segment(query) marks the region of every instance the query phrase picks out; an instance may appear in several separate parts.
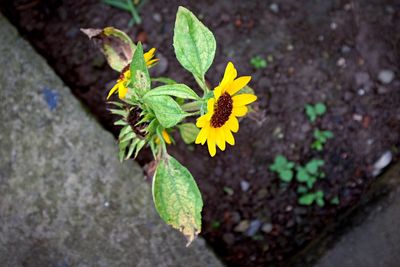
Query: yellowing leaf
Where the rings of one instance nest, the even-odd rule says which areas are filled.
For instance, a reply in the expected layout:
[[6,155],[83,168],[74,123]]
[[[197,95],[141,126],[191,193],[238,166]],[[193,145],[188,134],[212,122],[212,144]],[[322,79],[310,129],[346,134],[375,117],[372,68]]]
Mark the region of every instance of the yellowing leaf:
[[112,27],[107,27],[103,29],[94,29],[90,28],[86,29],[81,29],[82,32],[86,34],[89,38],[93,40],[100,49],[105,56],[107,60],[110,67],[119,72],[130,63],[133,54],[136,48],[135,45],[127,34],[119,30]]
[[197,236],[201,230],[201,213],[203,205],[201,194],[191,173],[175,159],[168,155],[165,158],[161,159],[154,176],[152,189],[155,206],[157,211],[162,219],[167,223],[184,234],[188,241],[188,246]]

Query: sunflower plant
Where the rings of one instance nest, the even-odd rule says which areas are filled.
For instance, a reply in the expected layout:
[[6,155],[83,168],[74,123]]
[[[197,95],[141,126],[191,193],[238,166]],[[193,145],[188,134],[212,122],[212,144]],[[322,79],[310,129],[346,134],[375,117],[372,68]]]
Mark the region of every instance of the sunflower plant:
[[[224,75],[220,83],[213,89],[207,86],[205,76],[215,57],[216,41],[212,33],[194,14],[184,7],[179,7],[175,23],[173,42],[176,57],[182,67],[192,74],[203,94],[198,95],[195,90],[186,85],[165,77],[150,77],[149,69],[158,63],[155,47],[144,53],[142,43],[135,44],[126,33],[112,27],[101,29],[81,29],[84,33],[98,45],[112,68],[121,74],[107,95],[107,99],[113,107],[110,112],[121,117],[114,124],[122,126],[118,137],[119,149],[119,157],[121,161],[137,156],[140,150],[146,147],[151,148],[156,164],[156,168],[152,183],[152,191],[155,207],[161,218],[168,224],[182,232],[187,237],[189,245],[201,231],[201,213],[203,205],[201,194],[195,181],[189,170],[168,153],[167,145],[174,143],[171,133],[177,128],[185,143],[207,144],[209,154],[214,158],[218,148],[224,152],[227,143],[234,146],[235,142],[233,134],[239,130],[239,118],[245,116],[249,111],[248,105],[257,99],[251,88],[246,85],[252,80],[250,76],[238,77],[237,72],[232,62],[227,63]],[[196,117],[196,124],[185,121],[190,117]],[[114,102],[109,100],[118,97]]]

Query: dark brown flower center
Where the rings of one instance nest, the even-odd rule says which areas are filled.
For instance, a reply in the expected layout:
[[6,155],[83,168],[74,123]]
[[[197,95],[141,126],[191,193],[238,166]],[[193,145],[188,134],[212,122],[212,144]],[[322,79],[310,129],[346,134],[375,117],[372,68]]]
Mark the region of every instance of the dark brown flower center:
[[145,138],[146,134],[144,130],[148,125],[149,124],[145,122],[137,125],[137,124],[143,117],[141,114],[142,110],[138,107],[134,107],[130,112],[128,116],[127,122],[128,122],[134,132],[138,135]]
[[227,93],[223,93],[219,98],[217,102],[214,106],[214,113],[211,118],[211,123],[212,127],[217,128],[219,128],[223,126],[228,120],[230,115],[231,115],[233,107],[233,102],[231,96]]

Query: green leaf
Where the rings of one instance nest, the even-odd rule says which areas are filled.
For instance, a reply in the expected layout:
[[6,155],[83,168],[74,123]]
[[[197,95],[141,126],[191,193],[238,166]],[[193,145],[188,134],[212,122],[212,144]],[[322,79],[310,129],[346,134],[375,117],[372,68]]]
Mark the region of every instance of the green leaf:
[[84,33],[98,45],[101,51],[105,56],[110,67],[119,72],[130,63],[131,59],[136,47],[128,35],[121,31],[115,28],[111,27],[107,27],[103,29],[95,29],[89,28],[80,30]]
[[314,109],[317,115],[323,115],[326,111],[326,107],[324,103],[318,102],[320,103],[315,104]]
[[151,87],[151,83],[149,74],[147,66],[144,59],[143,53],[143,49],[141,43],[139,42],[136,49],[134,54],[132,60],[130,67],[131,75],[131,84],[136,91],[141,93],[140,94],[140,95],[144,95],[150,88]]
[[333,138],[334,135],[333,132],[329,131],[323,131],[323,135],[326,136],[324,137],[328,139]]
[[118,139],[120,140],[128,133],[133,131],[130,125],[126,125],[126,126],[122,128],[120,132],[119,137]]
[[201,98],[190,88],[187,85],[183,84],[174,84],[172,85],[165,85],[157,87],[147,92],[144,96],[144,98],[154,96],[159,96],[166,95],[173,96],[186,99],[190,99],[197,100]]
[[308,188],[304,186],[299,186],[297,190],[297,192],[303,194],[308,192]]
[[194,142],[200,130],[197,128],[195,124],[191,123],[185,123],[178,126],[181,136],[183,140],[186,144],[190,144]]
[[121,140],[120,142],[122,143],[130,140],[136,137],[136,134],[134,132],[130,132],[124,136]]
[[318,170],[319,167],[324,165],[324,161],[322,160],[314,159],[307,163],[305,167],[307,171],[311,174],[315,174],[319,171]]
[[184,118],[189,114],[185,113],[177,103],[169,96],[153,96],[144,98],[145,103],[153,110],[157,119],[161,125],[165,128],[170,128],[174,126],[180,122]]
[[310,205],[314,202],[315,198],[315,195],[313,193],[309,193],[309,194],[302,195],[298,200],[298,203],[301,205],[305,205],[309,206]]
[[175,24],[173,42],[176,56],[181,65],[195,76],[203,81],[204,75],[212,64],[215,55],[216,47],[216,41],[211,31],[198,20],[194,14],[184,7],[180,6],[177,13]]
[[298,167],[297,169],[297,173],[296,177],[297,181],[302,182],[306,182],[310,177],[308,173],[305,168],[301,167]]
[[338,196],[335,196],[335,197],[331,199],[330,203],[334,205],[339,205],[340,201]]
[[133,140],[129,147],[129,149],[127,155],[125,157],[126,160],[130,158],[134,151],[138,142],[141,140],[137,138]]
[[120,109],[107,109],[113,114],[119,115],[125,117],[128,115],[128,112],[124,110]]
[[306,105],[305,108],[306,113],[310,121],[313,122],[316,120],[316,114],[313,106],[309,105]]
[[283,180],[285,182],[290,182],[292,180],[293,176],[293,172],[290,170],[283,170],[279,172],[279,175],[282,181]]
[[119,120],[115,122],[114,121],[114,125],[120,126],[124,126],[127,125],[127,122],[123,120]]
[[142,148],[143,148],[146,143],[146,141],[144,140],[142,140],[137,144],[135,153],[134,157],[135,159],[138,155],[138,154]]
[[168,85],[176,84],[177,82],[175,80],[165,77],[159,77],[155,78],[151,78],[151,81],[154,82],[158,82]]
[[154,176],[152,189],[155,206],[157,211],[162,219],[168,224],[182,232],[188,240],[188,245],[194,240],[201,230],[201,213],[203,205],[201,194],[191,173],[175,159],[168,155],[160,161]]

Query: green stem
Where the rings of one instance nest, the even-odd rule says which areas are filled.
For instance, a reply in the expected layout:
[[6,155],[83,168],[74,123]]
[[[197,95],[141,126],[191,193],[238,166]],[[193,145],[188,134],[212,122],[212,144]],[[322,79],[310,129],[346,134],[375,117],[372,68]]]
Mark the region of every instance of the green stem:
[[136,23],[136,24],[140,24],[141,23],[141,19],[137,11],[132,2],[132,0],[126,0],[128,6],[129,6],[131,14],[134,19]]
[[195,101],[187,103],[182,105],[181,107],[183,110],[188,112],[193,111],[199,111],[203,101],[199,100],[201,101]]
[[195,74],[194,77],[199,86],[203,89],[204,95],[206,95],[209,91],[209,90],[206,84],[205,79],[204,77],[200,78],[198,78]]

